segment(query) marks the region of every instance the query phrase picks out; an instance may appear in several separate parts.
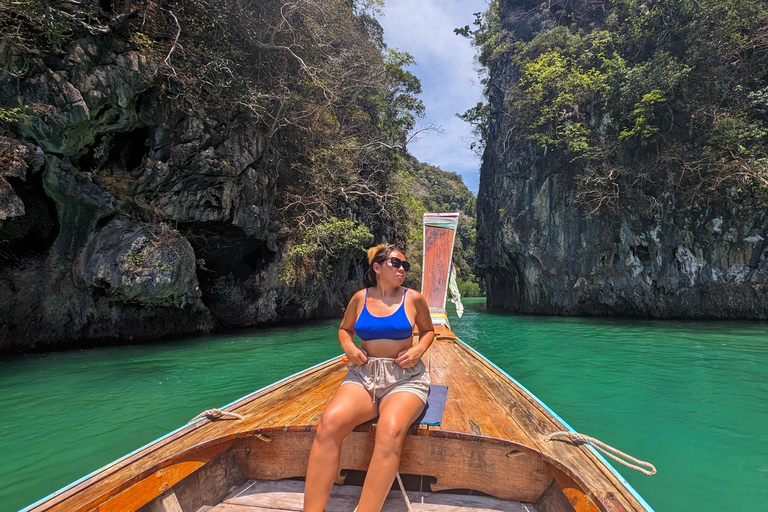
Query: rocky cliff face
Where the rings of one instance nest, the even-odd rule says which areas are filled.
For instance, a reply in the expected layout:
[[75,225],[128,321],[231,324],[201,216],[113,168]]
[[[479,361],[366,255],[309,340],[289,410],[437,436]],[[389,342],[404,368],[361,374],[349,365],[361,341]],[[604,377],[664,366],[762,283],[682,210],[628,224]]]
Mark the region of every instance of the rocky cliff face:
[[18,53],[0,41],[0,53],[6,61],[0,73],[0,104],[9,110],[23,104],[33,113],[0,138],[0,352],[105,341],[143,339],[206,331],[221,327],[244,326],[339,315],[347,299],[363,283],[363,252],[351,248],[338,253],[325,274],[285,278],[281,270],[290,263],[285,239],[296,227],[275,222],[275,198],[279,179],[274,149],[257,124],[226,110],[191,110],[175,97],[157,63],[127,43],[125,34],[90,34],[81,27],[72,41],[35,59]]
[[[590,216],[577,204],[574,179],[583,168],[584,160],[572,160],[565,152],[549,150],[520,135],[521,125],[508,108],[509,90],[521,78],[521,70],[503,56],[491,62],[489,88],[490,115],[478,200],[478,226],[477,259],[486,272],[488,302],[491,306],[524,313],[564,315],[624,315],[663,318],[736,318],[765,319],[768,315],[768,221],[764,209],[740,210],[701,201],[683,209],[673,191],[652,197],[626,196],[619,210]],[[501,2],[502,26],[509,40],[529,40],[540,27],[567,14],[568,2],[526,2],[509,0]],[[574,15],[586,26],[599,27],[608,12],[586,2]],[[635,149],[638,156],[652,150],[640,141]],[[600,123],[601,111],[592,111],[593,123]]]

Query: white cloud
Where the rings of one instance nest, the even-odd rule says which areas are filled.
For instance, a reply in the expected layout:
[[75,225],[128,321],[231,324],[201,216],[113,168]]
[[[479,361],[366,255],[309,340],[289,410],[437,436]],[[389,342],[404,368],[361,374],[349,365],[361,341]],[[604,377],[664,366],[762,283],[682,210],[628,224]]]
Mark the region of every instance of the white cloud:
[[414,56],[417,65],[409,69],[421,80],[423,92],[421,97],[428,111],[422,125],[437,124],[445,132],[442,136],[435,133],[423,133],[418,142],[409,145],[409,149],[419,160],[462,175],[465,183],[473,192],[478,193],[480,160],[469,148],[469,141],[473,139],[470,126],[454,116],[458,113],[462,113],[482,99],[482,91],[478,85],[474,59],[475,53],[468,40],[453,33],[454,28],[473,23],[473,13],[487,10],[487,2],[483,0],[386,0],[383,15],[379,20],[384,30],[385,41],[389,47],[405,51]]

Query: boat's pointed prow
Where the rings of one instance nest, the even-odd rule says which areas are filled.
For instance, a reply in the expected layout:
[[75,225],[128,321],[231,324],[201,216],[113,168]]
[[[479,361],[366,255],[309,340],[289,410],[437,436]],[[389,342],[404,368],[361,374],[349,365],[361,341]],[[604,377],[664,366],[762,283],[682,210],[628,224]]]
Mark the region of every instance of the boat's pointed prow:
[[425,213],[423,217],[423,243],[422,292],[429,306],[433,324],[448,326],[446,311],[446,299],[451,267],[451,261],[460,212],[450,213]]

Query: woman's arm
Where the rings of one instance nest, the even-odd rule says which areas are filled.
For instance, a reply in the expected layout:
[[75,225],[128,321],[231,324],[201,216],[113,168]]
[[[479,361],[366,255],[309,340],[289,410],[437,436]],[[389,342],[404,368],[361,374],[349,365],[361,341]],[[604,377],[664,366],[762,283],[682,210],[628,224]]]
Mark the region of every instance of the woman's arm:
[[360,303],[364,296],[365,290],[361,290],[354,295],[347,306],[344,317],[341,323],[338,333],[338,337],[339,343],[345,354],[351,363],[362,365],[367,363],[366,353],[357,346],[354,342],[354,327]]
[[417,344],[410,348],[399,353],[395,362],[404,368],[409,368],[415,366],[432,343],[435,336],[434,329],[429,311],[429,308],[423,295],[415,290],[411,290],[413,303],[416,309],[416,316],[415,323],[419,333],[419,340]]

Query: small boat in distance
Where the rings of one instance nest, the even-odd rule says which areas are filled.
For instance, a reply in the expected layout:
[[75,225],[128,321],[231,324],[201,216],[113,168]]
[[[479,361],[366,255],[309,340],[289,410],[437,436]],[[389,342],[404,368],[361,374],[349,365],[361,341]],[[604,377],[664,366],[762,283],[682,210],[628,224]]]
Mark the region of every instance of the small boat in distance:
[[[453,246],[458,220],[457,214],[425,214],[422,288],[436,326],[436,339],[426,358],[434,385],[448,386],[440,420],[431,424],[413,424],[404,442],[400,468],[402,495],[395,486],[385,502],[384,511],[408,510],[424,511],[607,512],[653,511],[607,461],[589,446],[552,438],[553,434],[573,432],[567,424],[525,388],[461,340],[450,329],[445,310]],[[263,388],[172,432],[30,506],[22,512],[64,511],[133,512],[274,512],[303,510],[303,485],[309,452],[320,416],[346,374],[346,364],[338,356]],[[376,420],[359,425],[344,442],[339,472],[327,510],[354,512],[373,448]]]

